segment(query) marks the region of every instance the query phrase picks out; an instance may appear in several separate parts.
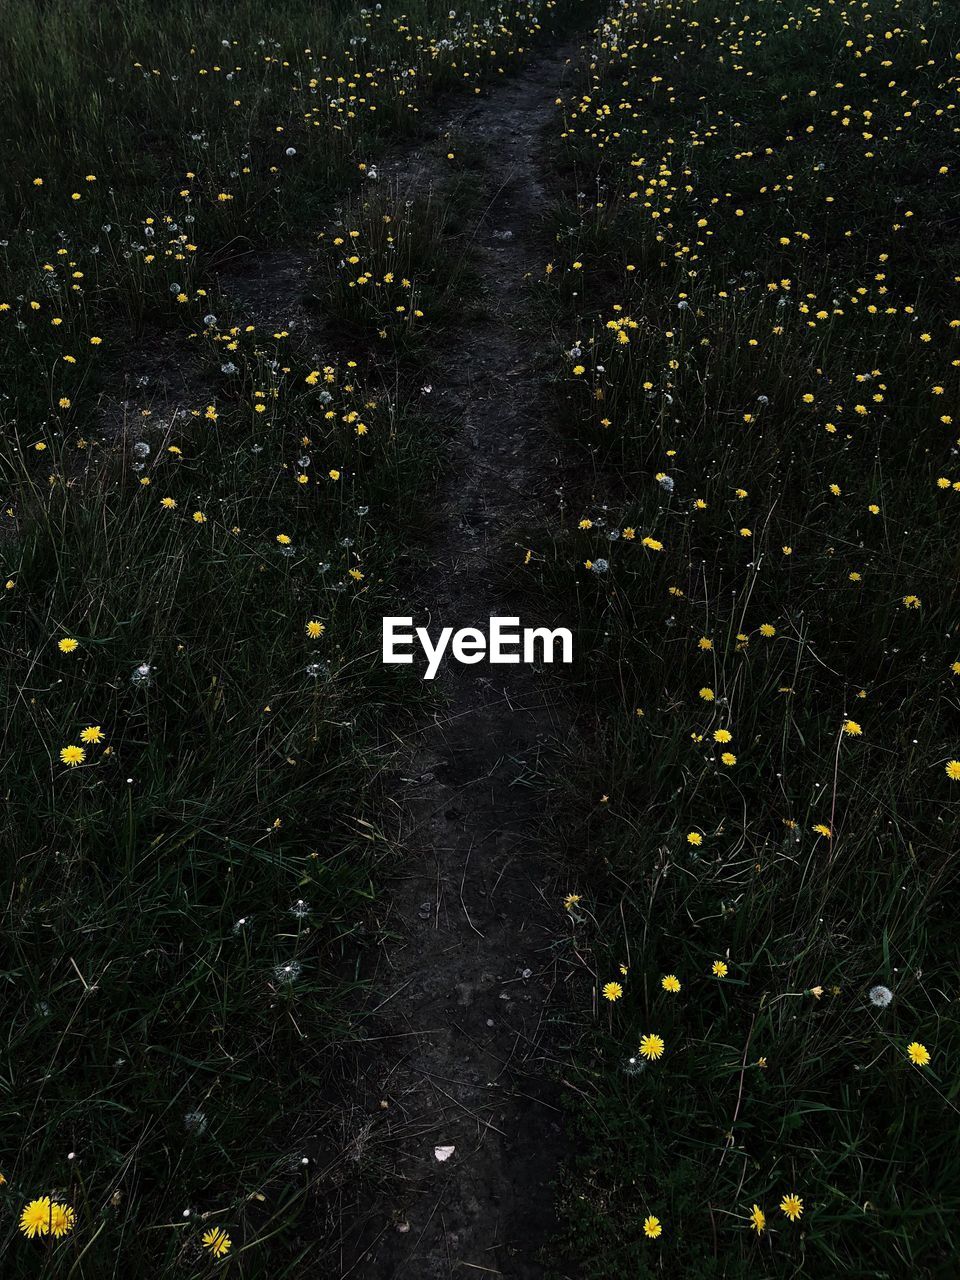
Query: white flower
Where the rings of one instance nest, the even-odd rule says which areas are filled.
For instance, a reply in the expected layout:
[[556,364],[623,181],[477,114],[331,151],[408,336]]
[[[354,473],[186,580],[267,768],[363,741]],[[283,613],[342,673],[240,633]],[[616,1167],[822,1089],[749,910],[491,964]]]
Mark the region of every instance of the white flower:
[[893,993],[889,988],[883,985],[876,985],[869,990],[868,996],[871,1004],[878,1008],[885,1008],[889,1006],[893,998]]
[[187,1112],[184,1116],[184,1126],[190,1132],[198,1136],[204,1133],[208,1125],[208,1120],[205,1114],[199,1110]]
[[299,978],[302,971],[302,967],[299,961],[294,960],[284,964],[276,965],[273,970],[273,974],[276,981],[283,984],[292,984]]

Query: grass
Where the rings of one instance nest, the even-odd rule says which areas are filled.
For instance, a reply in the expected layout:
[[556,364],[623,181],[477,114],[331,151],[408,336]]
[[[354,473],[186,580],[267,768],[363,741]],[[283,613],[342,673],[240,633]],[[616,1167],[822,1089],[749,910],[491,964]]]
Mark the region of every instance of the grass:
[[[178,3],[158,14],[143,4],[4,6],[1,43],[10,68],[0,105],[11,145],[1,192],[5,230],[0,274],[2,647],[5,1039],[0,1110],[0,1245],[6,1277],[293,1276],[337,1258],[345,1218],[362,1216],[364,1195],[387,1173],[358,1113],[351,1050],[363,997],[368,914],[391,843],[381,830],[381,777],[421,695],[380,663],[380,617],[391,612],[432,515],[441,427],[418,407],[430,342],[463,304],[472,280],[455,228],[471,206],[471,174],[456,174],[433,201],[409,210],[376,172],[387,145],[418,132],[420,113],[440,91],[474,92],[520,63],[554,6],[486,0],[458,18],[444,4],[277,6]],[[269,280],[256,308],[245,307],[230,281],[233,260],[290,252],[298,296]],[[370,289],[356,293],[336,229],[356,230]],[[20,1214],[33,1203],[37,1234],[27,1239]]]
[[[577,3],[481,0],[463,13],[445,3],[194,3],[0,3],[5,165],[0,180],[0,529],[5,1047],[0,1064],[0,1245],[5,1277],[295,1276],[338,1263],[344,1223],[359,1220],[391,1169],[356,1095],[352,1049],[365,990],[368,911],[391,853],[380,778],[421,706],[417,686],[379,663],[379,618],[395,613],[432,521],[444,428],[421,408],[442,333],[484,307],[469,249],[488,162],[465,126],[434,143],[447,180],[412,203],[387,175],[398,143],[418,136],[438,94],[477,94],[520,66],[537,41],[586,17]],[[960,735],[957,570],[959,327],[956,214],[960,21],[938,0],[833,6],[681,0],[655,6],[626,1],[602,18],[547,138],[553,257],[536,286],[530,343],[553,362],[548,412],[559,425],[576,505],[553,526],[527,531],[512,585],[576,628],[578,730],[559,748],[557,841],[568,854],[570,1159],[560,1183],[556,1273],[609,1276],[949,1275],[958,1240],[956,936]],[[236,266],[261,264],[259,296],[245,305]]]
[[[582,501],[566,525],[530,532],[536,583],[578,628],[584,733],[561,763],[571,806],[564,839],[574,865],[570,960],[596,1010],[578,1045],[576,1152],[562,1194],[563,1246],[587,1275],[944,1275],[954,1252],[957,1201],[955,952],[958,718],[956,397],[960,326],[951,203],[956,167],[957,19],[937,3],[810,9],[780,0],[755,8],[684,0],[666,6],[619,5],[602,24],[553,136],[555,254],[540,289],[541,323],[556,335],[556,402]],[[651,1033],[666,1045],[659,1059],[639,1047]],[[795,1222],[779,1206],[791,1193],[803,1202]],[[932,1056],[916,1066],[907,1049],[917,1042]]]

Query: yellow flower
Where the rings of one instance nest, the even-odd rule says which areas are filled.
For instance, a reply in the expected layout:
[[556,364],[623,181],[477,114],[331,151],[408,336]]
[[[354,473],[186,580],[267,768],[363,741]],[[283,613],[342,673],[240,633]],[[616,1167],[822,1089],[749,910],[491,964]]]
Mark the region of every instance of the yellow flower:
[[722,764],[728,767],[734,766],[737,762],[737,758],[735,754],[731,752],[723,752],[720,757]]
[[320,638],[325,633],[325,624],[316,619],[312,619],[307,622],[305,630],[308,637],[312,639]]
[[276,535],[276,541],[281,545],[290,545],[292,541],[289,535],[281,533],[281,534]]
[[862,728],[860,724],[852,719],[847,719],[843,725],[843,734],[850,736],[862,736]]
[[207,522],[207,518],[202,511],[197,510],[193,514],[192,518],[195,523],[202,524]]
[[661,986],[664,991],[675,994],[681,990],[681,984],[678,978],[672,974],[667,974],[661,980]]
[[177,505],[176,499],[168,496],[161,499],[161,506],[169,510],[175,509]]
[[931,1055],[927,1048],[920,1042],[915,1041],[908,1044],[906,1052],[911,1062],[915,1065],[922,1067],[928,1066],[931,1060]]
[[569,911],[581,901],[581,895],[572,893],[565,896],[563,904],[565,909]]
[[714,741],[720,744],[724,744],[729,743],[732,739],[732,735],[727,729],[719,729],[714,731],[713,736]]
[[19,1226],[19,1230],[29,1238],[49,1234],[52,1208],[49,1196],[30,1201],[22,1211]]
[[606,983],[602,989],[602,994],[605,999],[611,1002],[614,1002],[622,997],[623,993],[623,988],[621,984],[617,982],[612,981]]
[[59,754],[62,763],[70,767],[74,767],[82,763],[85,759],[86,753],[82,747],[75,745],[68,745],[60,750]]
[[903,597],[903,603],[906,608],[911,609],[919,609],[921,606],[921,601],[916,595],[907,595]]
[[689,844],[696,847],[701,846],[703,842],[703,837],[699,832],[693,831],[687,834],[686,839]]
[[647,1238],[653,1240],[658,1239],[662,1233],[662,1227],[658,1218],[652,1215],[650,1215],[645,1218],[643,1226],[644,1233]]
[[702,687],[699,691],[699,696],[703,701],[711,702],[715,700],[715,692],[709,687]]
[[74,652],[79,646],[79,642],[73,638],[63,638],[58,641],[58,647],[61,652],[67,654]]
[[945,767],[945,771],[948,777],[952,780],[960,780],[960,760],[953,759],[948,761]]
[[775,627],[771,624],[765,623],[760,626],[759,630],[761,635],[767,638],[773,637],[775,634]]
[[653,1033],[642,1036],[639,1047],[639,1053],[649,1061],[656,1061],[663,1055],[665,1048],[665,1041],[657,1034]]
[[816,833],[821,835],[829,839],[832,835],[831,828],[825,824],[819,823],[813,825],[812,830]]
[[713,975],[719,978],[723,978],[727,976],[729,970],[726,962],[722,960],[716,960],[712,963],[711,970]]
[[788,1193],[782,1199],[779,1206],[781,1210],[788,1218],[792,1222],[798,1220],[801,1216],[803,1212],[803,1203],[801,1198],[795,1193]]
[[756,1231],[758,1235],[764,1231],[766,1224],[766,1218],[764,1212],[758,1205],[754,1203],[751,1210],[749,1217],[751,1228]]
[[101,728],[98,724],[97,726],[88,726],[82,730],[80,735],[81,741],[87,744],[98,744],[103,740],[104,736]]
[[230,1250],[232,1243],[230,1236],[220,1228],[210,1228],[202,1236],[203,1247],[207,1249],[217,1258],[224,1256]]
[[50,1232],[57,1238],[61,1238],[72,1230],[75,1222],[75,1213],[72,1207],[55,1202],[51,1205],[50,1226]]

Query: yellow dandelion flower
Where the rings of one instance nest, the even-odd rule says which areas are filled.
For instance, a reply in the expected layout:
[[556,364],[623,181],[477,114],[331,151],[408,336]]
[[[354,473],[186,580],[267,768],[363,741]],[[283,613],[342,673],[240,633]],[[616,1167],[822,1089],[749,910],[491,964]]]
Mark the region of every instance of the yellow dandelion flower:
[[49,1234],[50,1228],[52,1207],[50,1197],[47,1196],[30,1201],[22,1211],[19,1224],[19,1230],[29,1238]]
[[920,1067],[926,1067],[931,1062],[931,1055],[928,1049],[921,1042],[915,1041],[909,1044],[906,1051],[908,1057],[913,1064]]
[[51,1205],[50,1222],[50,1230],[52,1235],[59,1239],[66,1235],[73,1229],[75,1222],[75,1213],[72,1207],[55,1202]]
[[665,1043],[661,1036],[654,1033],[644,1035],[641,1039],[639,1047],[639,1052],[643,1057],[649,1061],[655,1061],[661,1058],[665,1050]]
[[779,1206],[781,1210],[788,1218],[792,1222],[796,1221],[802,1216],[803,1210],[803,1200],[795,1193],[788,1193],[782,1199]]
[[202,1236],[203,1247],[209,1250],[214,1257],[219,1258],[227,1254],[232,1246],[232,1240],[226,1232],[218,1228],[210,1228]]

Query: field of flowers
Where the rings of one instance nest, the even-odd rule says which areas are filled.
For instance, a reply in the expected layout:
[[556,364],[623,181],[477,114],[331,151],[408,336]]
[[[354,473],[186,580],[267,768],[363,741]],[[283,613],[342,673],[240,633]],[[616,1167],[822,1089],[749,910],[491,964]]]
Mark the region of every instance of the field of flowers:
[[[375,864],[390,853],[378,827],[378,775],[412,698],[379,662],[380,615],[393,612],[400,566],[427,523],[437,462],[436,430],[411,403],[423,366],[403,362],[456,298],[463,263],[446,248],[446,224],[459,196],[398,211],[376,170],[383,147],[417,131],[420,112],[440,90],[472,94],[520,65],[556,7],[552,0],[480,0],[463,13],[432,0],[361,7],[353,3],[86,3],[57,0],[41,5],[0,4],[4,162],[0,183],[0,643],[3,653],[3,1044],[0,1098],[0,1253],[4,1277],[199,1276],[224,1267],[273,1280],[310,1273],[339,1242],[341,1218],[380,1175],[376,1156],[351,1145],[350,1019]],[[293,245],[296,280],[245,303],[232,268]]]
[[[440,336],[485,306],[469,253],[491,158],[472,159],[470,129],[435,139],[441,181],[409,201],[386,175],[405,142],[420,138],[436,98],[484,94],[562,31],[591,26],[601,6],[585,0],[315,1],[0,1],[0,618],[3,1051],[0,1055],[0,1273],[30,1278],[356,1275],[342,1239],[391,1175],[362,1105],[355,1054],[381,869],[395,857],[382,779],[399,738],[425,714],[419,686],[380,664],[380,621],[423,573],[449,422],[425,410]],[[572,1000],[551,1021],[571,1033],[556,1059],[571,1105],[555,1235],[557,1277],[953,1276],[960,1206],[958,884],[960,767],[960,13],[945,0],[617,0],[585,41],[546,140],[545,261],[530,265],[529,344],[547,370],[543,426],[558,425],[569,482],[557,525],[519,530],[503,560],[518,598],[575,628],[578,662],[567,692],[579,718],[549,779],[568,892],[556,915]]]
[[581,871],[569,884],[570,961],[589,978],[600,1028],[579,1040],[577,1140],[560,1207],[566,1245],[587,1276],[948,1276],[955,1266],[960,1189],[957,824],[960,795],[960,222],[960,14],[939,0],[810,5],[788,0],[673,0],[655,5],[622,0],[600,24],[554,135],[556,248],[539,288],[542,321],[557,337],[557,400],[581,502],[565,527],[530,532],[548,565],[531,564],[579,625],[585,729],[563,770],[578,822],[567,825],[566,849]]

